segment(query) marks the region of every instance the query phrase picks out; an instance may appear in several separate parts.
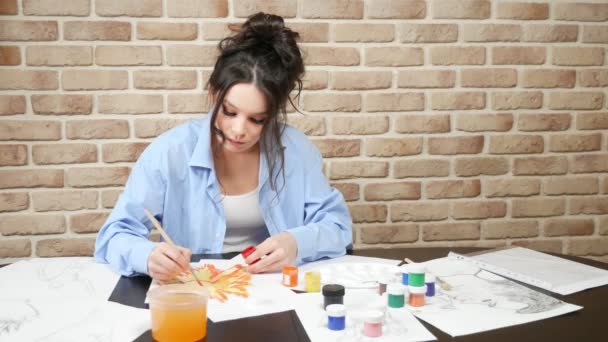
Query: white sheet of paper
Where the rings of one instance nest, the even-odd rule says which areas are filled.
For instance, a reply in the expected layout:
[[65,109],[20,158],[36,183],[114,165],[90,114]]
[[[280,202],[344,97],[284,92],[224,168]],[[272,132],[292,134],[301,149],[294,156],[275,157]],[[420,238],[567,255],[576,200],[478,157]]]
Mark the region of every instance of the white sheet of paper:
[[[386,307],[387,296],[379,296],[375,291],[367,290],[347,290],[344,298],[344,302],[347,309],[345,331],[332,331],[327,328],[327,317],[322,305],[323,301],[322,295],[318,293],[306,293],[298,294],[295,300],[296,312],[312,342],[337,341],[335,342],[369,341],[405,342],[410,341],[431,341],[436,339],[406,308],[395,309]],[[363,318],[367,310],[380,308],[386,313],[381,337],[371,338],[363,335]]]
[[582,307],[569,304],[523,286],[515,282],[481,269],[474,264],[463,260],[445,257],[423,263],[426,267],[426,271],[438,276],[450,286],[451,290],[445,290],[440,286],[436,286],[436,296],[426,298],[426,305],[418,308],[409,307],[414,315],[452,336],[460,336],[536,321],[561,315],[582,309]]
[[563,295],[567,295],[587,289],[608,284],[608,271],[544,253],[521,247],[513,247],[470,256],[464,256],[452,253],[455,257],[467,259],[477,264],[482,268],[495,273]]

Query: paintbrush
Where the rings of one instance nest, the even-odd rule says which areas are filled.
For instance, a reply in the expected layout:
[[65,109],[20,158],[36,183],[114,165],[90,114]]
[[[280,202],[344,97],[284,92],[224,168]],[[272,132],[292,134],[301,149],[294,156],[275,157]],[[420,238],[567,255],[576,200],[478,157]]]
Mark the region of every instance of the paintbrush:
[[[175,247],[177,247],[177,246],[168,235],[157,220],[156,219],[148,210],[144,208],[144,211],[146,215],[151,221],[155,227],[160,233],[166,242]],[[193,277],[201,287],[203,284],[197,277],[189,262],[189,271]]]
[[[448,291],[452,289],[452,286],[444,280],[442,279],[438,276],[435,277],[436,280],[440,285],[442,289]],[[403,259],[406,263],[411,264],[415,262],[407,257]]]

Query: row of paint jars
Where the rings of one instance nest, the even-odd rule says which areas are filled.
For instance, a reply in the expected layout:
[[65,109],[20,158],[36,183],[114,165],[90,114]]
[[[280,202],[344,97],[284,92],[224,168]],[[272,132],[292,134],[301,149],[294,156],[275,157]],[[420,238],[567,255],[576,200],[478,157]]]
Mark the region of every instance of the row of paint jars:
[[[346,326],[346,308],[343,303],[343,299],[345,294],[345,290],[344,286],[337,284],[328,284],[323,286],[321,293],[322,292],[324,299],[324,307],[328,317],[328,321],[327,325],[328,329],[336,331],[344,330]],[[384,319],[384,313],[379,310],[370,310],[365,313],[363,319],[363,328],[362,332],[365,336],[372,337],[377,337],[382,335],[382,326]]]
[[425,296],[435,296],[435,277],[431,274],[425,274],[425,267],[419,264],[410,264],[401,268],[402,278],[400,283],[390,283],[390,277],[380,280],[379,293],[382,295],[386,290],[388,299],[388,306],[394,308],[399,308],[405,306],[406,297],[410,306],[417,307],[425,306]]

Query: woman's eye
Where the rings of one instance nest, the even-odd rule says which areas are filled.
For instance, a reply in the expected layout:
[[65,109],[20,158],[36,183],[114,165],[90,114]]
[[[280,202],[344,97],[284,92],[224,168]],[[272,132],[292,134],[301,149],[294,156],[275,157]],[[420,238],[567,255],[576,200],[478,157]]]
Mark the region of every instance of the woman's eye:
[[227,116],[234,116],[237,114],[235,113],[227,111],[224,107],[223,112],[223,114]]
[[252,119],[254,118],[250,119],[251,121],[252,122],[259,125],[265,124],[264,123],[265,120],[263,119]]

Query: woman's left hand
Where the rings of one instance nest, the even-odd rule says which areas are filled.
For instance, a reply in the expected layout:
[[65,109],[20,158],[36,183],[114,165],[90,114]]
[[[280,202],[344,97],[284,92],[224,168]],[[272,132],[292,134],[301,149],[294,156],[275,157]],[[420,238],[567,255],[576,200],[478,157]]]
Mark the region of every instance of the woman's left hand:
[[[268,238],[256,247],[256,250],[245,259],[249,266],[249,272],[253,273],[272,272],[281,271],[283,266],[291,264],[295,261],[297,254],[297,242],[291,233],[287,232],[283,232],[279,234]],[[258,259],[261,259],[253,264],[250,264]]]

